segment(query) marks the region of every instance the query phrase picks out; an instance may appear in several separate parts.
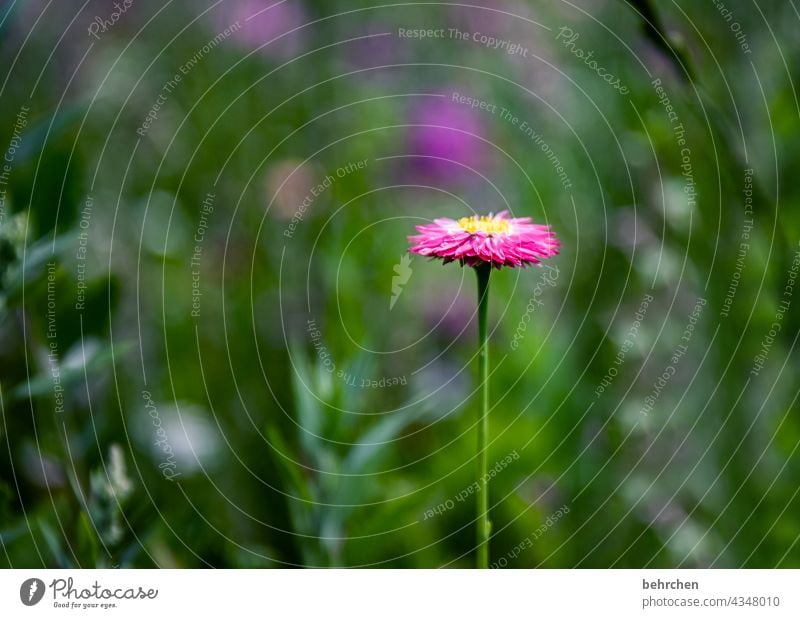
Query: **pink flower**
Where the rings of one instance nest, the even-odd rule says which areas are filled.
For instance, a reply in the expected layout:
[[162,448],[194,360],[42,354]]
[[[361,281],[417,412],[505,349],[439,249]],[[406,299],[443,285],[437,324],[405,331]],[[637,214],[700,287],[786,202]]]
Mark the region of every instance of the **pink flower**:
[[434,219],[434,223],[415,227],[421,234],[407,238],[411,244],[410,252],[429,257],[440,258],[446,263],[458,260],[462,265],[477,266],[485,262],[499,269],[503,265],[512,267],[539,264],[542,260],[557,255],[560,244],[548,225],[532,224],[530,218],[509,218],[506,210],[495,215],[466,217],[456,220],[445,218]]

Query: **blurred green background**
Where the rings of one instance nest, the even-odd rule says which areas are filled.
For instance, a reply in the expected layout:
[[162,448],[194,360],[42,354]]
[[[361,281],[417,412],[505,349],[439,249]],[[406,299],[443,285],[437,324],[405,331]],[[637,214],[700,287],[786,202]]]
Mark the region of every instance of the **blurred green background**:
[[495,567],[800,567],[800,421],[797,402],[798,260],[800,129],[798,4],[783,1],[651,2],[638,1],[415,3],[273,0],[86,2],[6,1],[0,9],[0,146],[0,440],[0,563],[7,567],[270,567],[295,566],[470,567],[474,560],[475,279],[469,268],[404,258],[412,228],[434,218],[507,210],[554,226],[563,251],[544,268],[495,271],[492,284],[491,561]]

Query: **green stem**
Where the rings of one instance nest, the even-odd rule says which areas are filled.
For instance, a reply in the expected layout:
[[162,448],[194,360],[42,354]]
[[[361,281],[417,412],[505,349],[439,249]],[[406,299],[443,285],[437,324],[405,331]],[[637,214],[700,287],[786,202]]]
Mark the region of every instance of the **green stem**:
[[489,540],[491,524],[488,518],[489,497],[488,492],[488,424],[489,402],[489,363],[487,317],[489,294],[489,280],[491,272],[491,264],[483,263],[475,268],[478,281],[478,319],[479,341],[479,378],[481,385],[481,405],[479,409],[477,439],[477,462],[476,471],[478,488],[477,497],[477,568],[489,568]]

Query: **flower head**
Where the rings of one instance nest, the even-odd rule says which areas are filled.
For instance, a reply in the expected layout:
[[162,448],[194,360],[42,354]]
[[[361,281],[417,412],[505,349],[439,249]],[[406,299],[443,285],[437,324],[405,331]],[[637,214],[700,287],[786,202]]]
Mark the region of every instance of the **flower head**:
[[434,223],[415,227],[421,234],[407,238],[411,244],[410,252],[429,257],[442,258],[445,264],[459,259],[461,265],[476,266],[486,262],[498,268],[504,265],[514,267],[535,264],[558,253],[559,241],[548,225],[532,224],[530,218],[509,218],[506,210],[495,215],[466,217],[456,220],[446,218],[437,218]]

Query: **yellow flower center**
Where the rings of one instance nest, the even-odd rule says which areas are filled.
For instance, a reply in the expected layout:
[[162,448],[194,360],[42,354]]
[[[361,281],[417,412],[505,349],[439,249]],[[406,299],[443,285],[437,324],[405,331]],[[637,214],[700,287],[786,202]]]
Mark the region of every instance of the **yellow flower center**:
[[470,217],[464,217],[458,220],[459,226],[470,234],[474,234],[480,230],[490,235],[507,233],[509,230],[509,222],[504,219],[500,219],[489,216],[472,216]]

